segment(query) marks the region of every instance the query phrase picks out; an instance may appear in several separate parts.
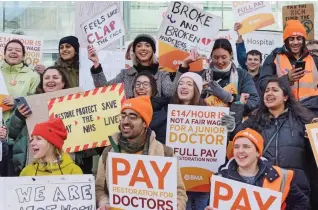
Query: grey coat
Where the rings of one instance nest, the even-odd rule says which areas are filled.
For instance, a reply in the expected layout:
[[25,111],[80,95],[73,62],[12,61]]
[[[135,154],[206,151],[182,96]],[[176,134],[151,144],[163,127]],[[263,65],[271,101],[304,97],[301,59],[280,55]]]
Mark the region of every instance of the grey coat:
[[[130,98],[134,96],[133,91],[133,83],[135,79],[138,74],[137,70],[133,67],[129,69],[122,69],[120,73],[113,79],[109,81],[108,82],[103,71],[101,65],[95,69],[94,70],[94,65],[91,69],[91,72],[94,83],[94,84],[96,88],[124,82],[124,87],[126,98]],[[174,81],[172,82],[170,78],[169,72],[163,71],[158,70],[154,76],[155,79],[157,83],[157,88],[158,92],[156,96],[159,97],[170,97],[174,95],[177,85],[179,79],[182,74],[180,71],[177,72]]]

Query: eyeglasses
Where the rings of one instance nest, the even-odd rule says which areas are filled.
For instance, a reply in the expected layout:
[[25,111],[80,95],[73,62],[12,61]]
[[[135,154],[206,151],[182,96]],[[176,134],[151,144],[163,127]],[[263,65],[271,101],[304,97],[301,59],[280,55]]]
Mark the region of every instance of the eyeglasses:
[[137,115],[132,113],[129,114],[123,113],[121,115],[121,121],[124,121],[127,116],[129,121],[134,121],[138,119],[139,118],[141,117]]
[[136,88],[140,88],[142,84],[143,88],[147,89],[150,88],[150,82],[141,82],[137,81],[135,85]]

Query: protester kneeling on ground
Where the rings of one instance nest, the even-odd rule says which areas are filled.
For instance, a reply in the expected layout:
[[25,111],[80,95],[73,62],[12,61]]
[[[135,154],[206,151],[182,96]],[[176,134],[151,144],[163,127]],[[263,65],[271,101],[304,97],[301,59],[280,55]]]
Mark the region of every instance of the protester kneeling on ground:
[[[99,210],[109,210],[110,208],[108,184],[109,184],[108,170],[108,165],[107,160],[109,152],[123,153],[127,153],[132,155],[136,154],[158,156],[173,156],[173,150],[156,140],[154,132],[149,127],[153,113],[149,96],[142,96],[126,100],[121,109],[121,115],[120,128],[121,132],[114,134],[112,138],[110,138],[111,146],[106,147],[99,161],[96,179],[96,193],[97,205],[99,206]],[[177,192],[178,210],[184,210],[186,206],[187,198],[180,170],[178,168]]]
[[[256,131],[249,128],[241,131],[233,138],[233,153],[234,157],[224,166],[220,167],[217,175],[230,179],[241,182],[277,191],[278,188],[282,194],[282,209],[299,209],[305,210],[309,209],[309,198],[297,186],[294,182],[296,178],[293,171],[274,166],[267,161],[262,155],[264,144],[263,136]],[[213,210],[213,207],[208,207],[204,210]]]
[[30,143],[31,147],[35,160],[34,162],[26,166],[21,172],[20,176],[36,176],[59,175],[82,174],[82,170],[73,161],[68,153],[64,153],[62,149],[64,142],[67,138],[67,132],[64,125],[63,121],[59,118],[55,118],[53,119],[36,125],[31,135]]

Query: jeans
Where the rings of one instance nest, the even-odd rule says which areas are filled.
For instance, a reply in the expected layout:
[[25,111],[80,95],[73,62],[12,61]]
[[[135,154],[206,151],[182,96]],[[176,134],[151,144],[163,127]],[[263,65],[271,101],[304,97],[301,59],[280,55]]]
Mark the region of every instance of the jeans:
[[210,193],[194,192],[187,192],[188,200],[186,206],[186,210],[204,210],[208,205],[209,201],[209,197]]

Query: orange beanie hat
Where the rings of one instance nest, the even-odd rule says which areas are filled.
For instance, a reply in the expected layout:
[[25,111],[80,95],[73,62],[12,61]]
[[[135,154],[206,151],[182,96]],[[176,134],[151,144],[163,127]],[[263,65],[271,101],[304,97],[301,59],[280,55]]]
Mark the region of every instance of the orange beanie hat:
[[147,125],[148,128],[152,119],[153,114],[153,110],[151,102],[149,96],[138,96],[140,97],[133,98],[126,100],[122,106],[121,111],[122,111],[126,109],[131,109],[137,112],[143,119]]
[[301,36],[305,38],[305,39],[307,38],[307,34],[305,29],[301,22],[298,20],[288,20],[286,23],[286,25],[283,34],[283,40],[285,41],[288,37],[293,36]]
[[237,138],[241,137],[245,137],[249,139],[249,140],[253,142],[257,149],[261,157],[263,152],[264,146],[264,140],[261,134],[254,130],[249,128],[246,128],[246,129],[239,132],[234,136],[233,141],[233,145],[234,145]]
[[65,126],[63,122],[60,118],[55,118],[48,121],[35,125],[34,129],[31,135],[32,136],[40,136],[52,144],[57,148],[62,149],[64,142],[67,138],[67,132]]

